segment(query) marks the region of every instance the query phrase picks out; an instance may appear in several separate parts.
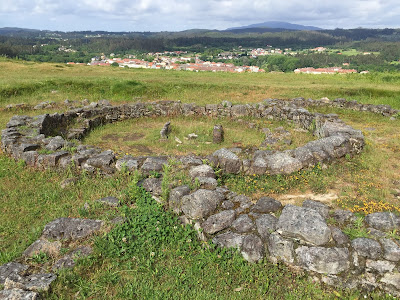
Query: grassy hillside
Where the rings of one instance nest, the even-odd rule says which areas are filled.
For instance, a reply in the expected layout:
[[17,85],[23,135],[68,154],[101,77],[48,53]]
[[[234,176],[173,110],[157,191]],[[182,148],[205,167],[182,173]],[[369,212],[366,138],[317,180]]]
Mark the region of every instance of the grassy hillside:
[[[38,238],[45,224],[58,217],[82,217],[99,218],[107,221],[116,216],[133,214],[136,206],[150,215],[146,222],[164,231],[168,244],[159,243],[162,250],[152,255],[150,249],[135,249],[128,256],[115,253],[109,235],[86,241],[94,246],[96,253],[81,262],[75,270],[62,272],[53,290],[45,297],[52,299],[111,299],[131,299],[138,298],[153,299],[178,298],[210,299],[297,299],[362,298],[359,291],[345,292],[316,284],[304,273],[265,261],[259,264],[249,265],[238,254],[227,251],[208,249],[196,239],[190,229],[166,230],[177,220],[135,189],[131,177],[123,173],[111,178],[88,177],[70,170],[62,172],[32,170],[0,153],[0,264],[16,259],[26,247]],[[136,101],[148,101],[164,99],[203,104],[228,100],[234,103],[254,103],[266,98],[288,98],[295,97],[328,98],[345,97],[365,103],[388,104],[400,109],[400,74],[339,75],[251,74],[199,73],[156,70],[131,70],[107,67],[70,66],[2,60],[0,64],[0,127],[4,128],[10,117],[15,114],[36,114],[59,111],[64,108],[41,110],[3,110],[7,104],[24,102],[32,105],[44,101],[83,100],[95,101],[105,98],[115,104]],[[400,188],[400,145],[399,120],[393,121],[378,115],[334,109],[321,109],[317,111],[335,113],[352,126],[363,131],[367,144],[361,155],[344,159],[336,163],[285,176],[224,176],[219,179],[232,189],[256,199],[263,194],[282,199],[289,194],[298,202],[297,196],[313,193],[326,195],[332,193],[338,197],[330,202],[331,206],[348,208],[362,215],[370,212],[386,210],[398,211],[400,206],[395,190]],[[128,133],[134,124],[121,122],[98,130],[89,137],[91,142],[100,145],[105,142],[102,137],[115,130]],[[126,205],[124,209],[107,209],[94,202],[104,196],[118,196]],[[249,143],[259,142],[259,137],[236,125],[226,124],[247,137]],[[35,257],[33,261],[48,267],[55,257]],[[78,177],[76,184],[63,189],[59,184],[63,179]],[[148,124],[140,123],[140,128],[159,128],[158,120],[150,120]],[[177,118],[176,122],[190,128],[191,120]],[[152,132],[143,143],[152,144]],[[112,146],[124,147],[123,138]],[[206,120],[200,120],[198,126],[205,126]],[[86,202],[90,210],[82,209]],[[143,226],[140,220],[134,226]],[[149,230],[149,236],[157,233]]]

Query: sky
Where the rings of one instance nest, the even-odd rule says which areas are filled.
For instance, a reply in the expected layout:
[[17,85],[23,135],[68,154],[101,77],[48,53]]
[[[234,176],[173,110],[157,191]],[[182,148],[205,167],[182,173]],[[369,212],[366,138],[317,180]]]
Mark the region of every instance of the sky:
[[179,31],[197,28],[206,29],[223,29],[268,21],[281,21],[305,25],[310,25],[328,29],[341,28],[400,28],[400,9],[399,0],[228,0],[77,0],[0,0],[0,27],[15,27],[48,30],[73,31],[89,30],[120,31]]

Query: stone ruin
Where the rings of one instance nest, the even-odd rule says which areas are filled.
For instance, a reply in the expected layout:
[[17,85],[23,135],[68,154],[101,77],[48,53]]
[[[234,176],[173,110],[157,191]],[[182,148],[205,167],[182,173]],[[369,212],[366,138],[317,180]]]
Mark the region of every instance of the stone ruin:
[[[279,151],[257,150],[251,159],[240,159],[232,150],[221,148],[205,158],[187,156],[178,158],[187,169],[191,178],[199,183],[199,188],[195,191],[184,185],[172,188],[167,205],[170,210],[179,215],[183,224],[193,224],[201,240],[211,240],[220,247],[232,247],[238,249],[247,261],[256,262],[266,257],[274,262],[281,261],[295,268],[307,270],[314,280],[330,285],[345,288],[358,288],[367,291],[380,289],[400,297],[400,247],[398,241],[390,237],[389,232],[400,228],[400,217],[389,212],[375,213],[366,216],[364,222],[369,228],[370,238],[357,238],[352,240],[339,228],[355,222],[356,217],[352,212],[344,210],[333,210],[328,205],[308,199],[300,206],[288,205],[284,206],[277,200],[267,197],[253,199],[235,193],[224,187],[218,186],[214,169],[208,164],[204,164],[205,159],[227,173],[236,174],[288,174],[319,163],[327,163],[347,155],[355,155],[363,150],[364,140],[362,133],[341,121],[337,115],[312,113],[292,103],[307,101],[294,99],[291,103],[281,100],[268,100],[254,105],[212,105],[200,106],[169,101],[128,104],[118,106],[104,105],[92,105],[68,111],[62,114],[47,114],[34,117],[13,116],[2,133],[2,149],[16,159],[23,159],[28,166],[40,168],[65,168],[72,165],[82,170],[110,174],[124,168],[130,171],[139,170],[146,176],[154,171],[162,172],[164,165],[168,164],[168,157],[133,157],[128,155],[117,159],[115,153],[80,144],[75,151],[70,151],[73,145],[59,135],[80,140],[98,125],[132,118],[155,116],[192,115],[235,118],[250,117],[286,120],[315,133],[319,138],[293,150]],[[56,278],[56,274],[27,274],[29,266],[12,262],[0,267],[0,284],[4,284],[5,290],[0,291],[0,297],[14,297],[18,299],[36,299],[39,292],[47,290]],[[53,251],[61,246],[59,241],[66,239],[79,240],[99,231],[104,223],[99,220],[60,218],[46,225],[40,239],[31,245],[23,254],[28,256],[39,251]],[[74,258],[88,255],[92,249],[81,246],[66,255],[54,264],[53,271],[74,265]],[[162,193],[161,178],[146,178],[140,184],[158,200]],[[99,201],[114,206],[119,204],[118,199],[99,199]],[[329,225],[328,219],[333,220],[335,225]]]

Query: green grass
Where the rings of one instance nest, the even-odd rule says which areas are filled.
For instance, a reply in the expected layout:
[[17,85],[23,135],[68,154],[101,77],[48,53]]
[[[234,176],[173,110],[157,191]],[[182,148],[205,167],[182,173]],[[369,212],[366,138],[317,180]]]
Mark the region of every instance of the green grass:
[[[296,132],[293,130],[296,126],[282,122],[258,119],[244,118],[240,120],[225,118],[191,117],[158,117],[156,118],[145,118],[128,120],[112,124],[108,124],[95,129],[85,138],[84,143],[98,146],[105,149],[111,149],[117,153],[121,154],[140,155],[164,155],[168,154],[179,155],[191,153],[198,155],[206,156],[223,147],[230,148],[239,146],[244,148],[259,147],[265,139],[265,135],[262,131],[262,128],[269,128],[273,131],[274,128],[285,126],[291,133],[292,144],[289,146],[282,142],[275,145],[274,150],[282,150],[296,147],[315,138],[310,133]],[[212,134],[213,128],[216,123],[222,125],[224,129],[224,141],[220,144],[213,144]],[[167,121],[171,121],[171,132],[167,140],[160,141],[160,130]],[[186,137],[191,133],[196,133],[198,138],[191,140]],[[250,128],[248,123],[253,123],[254,128]],[[182,143],[175,141],[176,136]]]
[[400,109],[400,86],[392,83],[399,80],[400,74],[372,74],[327,75],[254,73],[234,74],[227,73],[170,71],[171,70],[147,70],[143,69],[129,70],[121,68],[115,68],[84,66],[65,66],[61,68],[54,64],[5,61],[0,61],[1,70],[0,75],[0,105],[23,102],[34,104],[47,99],[60,102],[66,99],[77,100],[87,99],[94,101],[104,98],[117,102],[125,102],[138,101],[138,97],[144,100],[166,99],[187,102],[195,102],[199,104],[214,103],[219,103],[223,100],[228,99],[234,103],[253,103],[269,97],[284,98],[301,97],[310,98],[317,98],[326,97],[330,98],[345,97],[353,98],[361,102],[379,104],[386,103]]

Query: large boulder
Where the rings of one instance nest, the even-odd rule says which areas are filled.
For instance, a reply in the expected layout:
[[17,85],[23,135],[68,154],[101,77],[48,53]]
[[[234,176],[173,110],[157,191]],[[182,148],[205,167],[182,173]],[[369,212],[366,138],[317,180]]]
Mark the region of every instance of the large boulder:
[[240,172],[241,168],[241,161],[237,155],[230,151],[224,148],[214,151],[213,155],[217,160],[218,161],[218,165],[227,173],[231,173],[236,174]]
[[138,169],[139,167],[139,160],[131,156],[127,155],[117,160],[116,163],[116,169],[119,171],[125,169],[128,171],[133,171]]
[[88,165],[96,168],[107,169],[113,163],[115,159],[115,155],[114,154],[111,150],[106,150],[108,151],[104,151],[97,155],[95,155],[89,158],[86,162]]
[[146,178],[141,182],[141,186],[147,191],[151,193],[156,196],[160,196],[162,193],[162,179],[160,178]]
[[268,240],[268,249],[271,257],[275,260],[282,260],[287,263],[293,263],[294,261],[294,244],[292,241],[285,239],[280,235],[278,233],[274,232],[274,233],[270,234]]
[[387,260],[396,262],[400,261],[400,248],[398,243],[396,243],[392,240],[387,238],[384,238],[379,241],[381,242],[383,249],[383,257]]
[[192,167],[189,171],[189,173],[190,177],[194,178],[199,177],[205,177],[216,178],[215,172],[211,166],[204,164],[201,165]]
[[253,234],[249,234],[244,237],[242,246],[241,251],[242,254],[244,258],[245,259],[251,263],[259,261],[264,257],[264,245],[261,239],[257,235]]
[[216,235],[212,240],[214,244],[218,245],[220,247],[241,249],[243,243],[244,235],[239,234],[231,232],[232,231],[227,231],[227,232]]
[[308,199],[303,202],[302,206],[308,208],[313,209],[319,213],[322,217],[327,218],[329,213],[329,207],[321,202]]
[[45,238],[53,239],[57,240],[66,239],[70,239],[75,240],[84,238],[95,232],[99,231],[104,221],[98,220],[85,219],[71,218],[59,218],[47,224],[44,229],[42,235]]
[[35,300],[39,299],[39,294],[35,292],[29,291],[25,291],[21,289],[15,288],[11,289],[5,290],[0,291],[0,299],[11,300]]
[[25,277],[25,276],[14,275],[7,278],[4,284],[5,289],[13,289],[15,288],[30,291],[39,292],[48,291],[52,282],[58,277],[51,273],[44,273],[42,274],[33,274]]
[[261,197],[251,209],[252,212],[255,213],[266,213],[275,212],[281,209],[283,207],[282,206],[281,202],[269,197]]
[[246,214],[242,214],[244,215],[240,215],[232,224],[232,228],[236,230],[237,232],[242,233],[248,232],[252,231],[255,227],[253,222],[250,217]]
[[27,270],[29,266],[14,262],[10,262],[0,266],[0,285],[3,285],[7,277],[11,276],[12,275],[18,275],[23,272]]
[[23,255],[27,257],[31,257],[42,252],[43,252],[51,256],[57,256],[59,253],[61,249],[62,245],[60,241],[57,241],[51,242],[45,239],[41,239],[37,240],[28,247],[23,253]]
[[224,198],[223,194],[218,192],[204,189],[200,189],[188,195],[187,195],[182,198],[182,210],[186,216],[192,219],[200,219],[205,218],[212,214],[220,203]]
[[270,234],[276,230],[276,227],[278,220],[275,216],[268,214],[263,214],[258,218],[256,219],[256,223],[257,231],[262,239],[265,241],[269,240],[268,239]]
[[232,223],[234,220],[236,215],[234,210],[226,210],[211,216],[204,222],[203,221],[202,227],[206,233],[211,234],[213,234],[224,229],[229,227]]
[[148,157],[144,162],[141,168],[142,173],[146,175],[150,175],[152,173],[157,172],[155,173],[160,173],[163,171],[163,167],[164,165],[168,165],[168,161],[166,157]]
[[312,271],[323,274],[338,274],[342,272],[346,271],[350,268],[349,252],[347,248],[333,248],[311,247],[302,246],[296,249],[297,260],[300,266]]
[[331,232],[324,219],[319,213],[312,209],[290,205],[286,205],[282,212],[277,224],[277,232],[284,236],[295,238],[298,238],[304,241],[318,246],[326,244],[330,240]]
[[179,186],[171,190],[169,194],[169,207],[173,212],[177,214],[181,213],[182,209],[181,208],[182,204],[181,201],[182,197],[187,195],[190,193],[190,189],[188,186],[184,185],[183,186]]
[[380,257],[382,253],[382,249],[380,243],[372,239],[366,238],[356,238],[350,243],[353,248],[358,254],[359,255],[367,258],[376,259]]
[[392,230],[400,228],[400,218],[394,214],[390,212],[375,212],[377,213],[368,214],[365,218],[366,223],[370,226],[376,229],[386,231]]
[[267,156],[264,157],[265,160],[267,165],[267,171],[271,174],[289,174],[299,170],[303,167],[301,161],[296,158],[292,157],[288,154],[284,152],[279,152],[274,154]]

